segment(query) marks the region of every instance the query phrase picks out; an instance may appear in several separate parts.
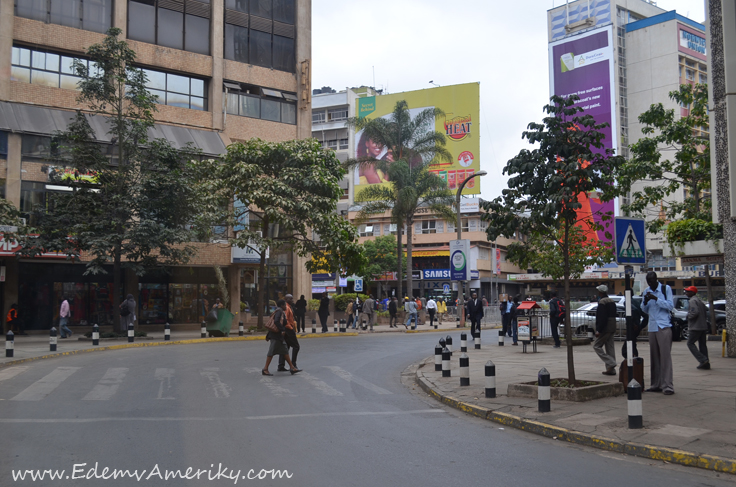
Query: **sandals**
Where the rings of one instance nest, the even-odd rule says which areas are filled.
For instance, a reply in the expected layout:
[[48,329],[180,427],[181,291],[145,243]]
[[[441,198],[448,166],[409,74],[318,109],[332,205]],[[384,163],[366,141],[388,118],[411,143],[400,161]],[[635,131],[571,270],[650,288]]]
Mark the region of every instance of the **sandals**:
[[264,369],[262,369],[262,375],[265,376],[273,376],[273,374],[271,374],[268,370]]
[[290,369],[291,376],[292,375],[293,375],[302,371],[302,369]]

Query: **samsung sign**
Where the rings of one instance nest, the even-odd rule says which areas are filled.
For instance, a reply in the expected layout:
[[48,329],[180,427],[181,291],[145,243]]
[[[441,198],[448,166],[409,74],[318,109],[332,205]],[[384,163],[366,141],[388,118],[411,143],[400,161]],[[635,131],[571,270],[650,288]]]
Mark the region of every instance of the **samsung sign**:
[[423,270],[423,278],[426,280],[449,280],[451,276],[450,269],[432,269],[430,270]]

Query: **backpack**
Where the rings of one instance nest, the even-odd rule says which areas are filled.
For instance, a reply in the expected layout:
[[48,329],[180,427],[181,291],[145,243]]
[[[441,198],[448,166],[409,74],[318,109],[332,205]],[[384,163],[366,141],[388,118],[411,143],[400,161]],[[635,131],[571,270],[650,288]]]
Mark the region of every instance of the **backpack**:
[[562,319],[564,320],[566,313],[566,307],[563,300],[559,299],[560,298],[556,298],[553,300],[556,306],[556,311],[552,310],[551,310],[554,315],[552,316],[556,316],[558,319]]

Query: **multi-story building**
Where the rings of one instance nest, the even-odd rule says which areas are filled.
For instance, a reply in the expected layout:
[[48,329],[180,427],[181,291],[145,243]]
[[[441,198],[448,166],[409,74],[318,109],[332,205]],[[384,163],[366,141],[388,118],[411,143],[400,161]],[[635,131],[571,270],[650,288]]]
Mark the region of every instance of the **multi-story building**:
[[[230,143],[258,137],[272,142],[311,137],[311,0],[241,1],[237,0],[0,0],[0,171],[2,194],[24,212],[36,204],[43,204],[48,193],[65,189],[50,179],[54,163],[48,148],[52,132],[64,128],[77,104],[76,78],[69,67],[73,59],[83,59],[88,46],[102,41],[109,27],[117,27],[137,55],[136,65],[146,71],[150,91],[159,96],[155,133],[179,147],[191,141],[206,156],[220,156]],[[232,312],[239,311],[240,298],[254,304],[258,265],[223,243],[198,243],[199,253],[188,265],[176,267],[167,276],[150,274],[139,278],[127,271],[124,276],[124,293],[132,293],[139,305],[139,323],[188,323],[201,321],[207,303],[214,299],[216,281],[213,264],[226,269]],[[58,311],[61,295],[72,295],[72,325],[112,323],[112,276],[108,275],[84,276],[85,263],[70,263],[62,258],[16,260],[11,242],[3,242],[0,252],[5,279],[2,285],[4,310],[16,301],[29,329],[48,329]],[[267,295],[271,300],[283,292],[306,293],[310,279],[301,260],[289,252],[271,252],[267,265]]]

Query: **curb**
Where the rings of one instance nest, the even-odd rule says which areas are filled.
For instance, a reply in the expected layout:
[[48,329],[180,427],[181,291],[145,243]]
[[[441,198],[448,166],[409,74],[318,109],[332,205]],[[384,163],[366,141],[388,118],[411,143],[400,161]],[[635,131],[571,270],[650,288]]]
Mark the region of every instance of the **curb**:
[[[435,329],[425,330],[405,330],[405,333],[422,333],[445,332],[450,332],[460,330],[467,330],[471,329],[467,326],[463,328],[455,328],[441,329],[433,330]],[[482,330],[488,330],[501,329],[501,325],[494,325],[486,328],[482,328]]]
[[604,450],[686,466],[695,467],[722,473],[736,474],[736,460],[705,454],[699,454],[677,449],[628,442],[592,435],[504,413],[498,412],[472,404],[461,401],[450,396],[444,395],[433,389],[429,381],[420,374],[421,368],[416,371],[416,381],[422,390],[432,397],[442,403],[471,415],[490,421],[542,436]]
[[[16,365],[33,361],[80,354],[84,353],[99,352],[110,350],[119,350],[123,349],[162,346],[222,342],[249,341],[264,340],[266,335],[257,335],[259,336],[216,337],[168,341],[161,341],[145,343],[144,342],[120,344],[87,349],[82,349],[49,354],[0,363],[0,368]],[[339,337],[342,336],[358,336],[358,333],[321,333],[319,334],[306,334],[298,337],[299,339],[304,338]]]

